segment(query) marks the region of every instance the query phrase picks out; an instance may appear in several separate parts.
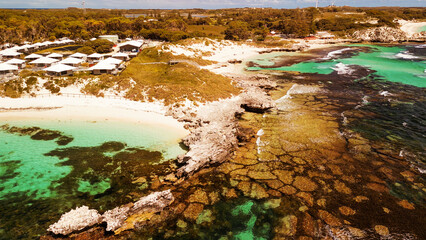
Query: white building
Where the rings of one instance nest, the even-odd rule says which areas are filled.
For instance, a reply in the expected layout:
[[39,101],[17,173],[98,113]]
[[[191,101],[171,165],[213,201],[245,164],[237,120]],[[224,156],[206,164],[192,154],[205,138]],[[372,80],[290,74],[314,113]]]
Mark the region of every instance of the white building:
[[81,53],[75,53],[70,56],[71,57],[85,60],[87,58],[87,54]]
[[20,70],[21,69],[25,68],[25,65],[26,61],[21,59],[11,59],[6,62],[8,64],[17,66]]
[[76,67],[80,66],[84,61],[81,59],[72,57],[68,57],[70,58],[67,58],[59,62],[59,64],[63,64],[71,66]]
[[37,67],[48,67],[52,65],[52,64],[57,62],[60,60],[56,59],[47,57],[42,57],[38,59],[31,62],[30,63],[30,64],[34,64]]
[[11,74],[17,74],[18,72],[18,67],[14,65],[12,65],[5,63],[1,63],[0,66],[0,75]]
[[92,54],[87,57],[87,61],[90,63],[95,63],[101,61],[103,59],[103,55],[102,55],[98,53],[94,53]]
[[73,70],[76,68],[68,65],[58,63],[47,68],[43,69],[44,72],[45,70],[47,74],[55,76],[68,76],[73,75]]
[[118,44],[118,46],[120,50],[120,52],[139,52],[139,51],[143,44],[143,41],[139,40],[135,41],[130,41]]
[[63,56],[62,54],[56,53],[52,53],[46,56],[49,58],[52,58],[60,60],[62,60]]
[[121,52],[119,53],[115,53],[117,54],[112,55],[112,58],[119,59],[123,61],[127,61],[129,59],[129,55],[125,53]]
[[44,56],[37,54],[31,54],[27,56],[23,59],[25,59],[31,61],[33,61],[42,57]]
[[117,67],[117,65],[102,61],[90,68],[88,69],[93,72],[92,73],[96,75],[105,74],[115,74],[118,72]]
[[119,43],[118,42],[118,38],[119,39],[118,35],[102,35],[97,38],[99,39],[105,39],[110,41],[114,43],[115,44]]

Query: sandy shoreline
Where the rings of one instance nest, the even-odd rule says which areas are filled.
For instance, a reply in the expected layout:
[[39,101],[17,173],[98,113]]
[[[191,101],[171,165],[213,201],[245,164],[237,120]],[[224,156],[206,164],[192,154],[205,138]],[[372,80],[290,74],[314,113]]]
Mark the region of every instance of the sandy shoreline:
[[401,25],[400,29],[405,32],[410,36],[414,35],[414,34],[419,32],[418,29],[424,26],[426,26],[426,22],[414,22],[401,20],[399,21],[398,21]]
[[21,98],[16,99],[6,98],[0,98],[0,109],[4,109],[0,113],[0,121],[9,120],[49,120],[68,121],[72,120],[91,121],[116,121],[159,126],[169,129],[174,132],[178,132],[183,137],[190,133],[184,128],[184,124],[169,116],[165,116],[165,107],[158,103],[148,103],[117,99],[91,98],[77,98],[58,96],[51,97]]

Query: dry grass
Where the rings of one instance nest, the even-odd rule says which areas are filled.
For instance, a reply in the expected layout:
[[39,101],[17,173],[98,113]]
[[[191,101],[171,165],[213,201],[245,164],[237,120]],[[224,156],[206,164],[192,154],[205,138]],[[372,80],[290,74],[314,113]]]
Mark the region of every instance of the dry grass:
[[165,104],[171,104],[188,99],[194,101],[213,101],[222,98],[227,98],[240,92],[240,90],[231,84],[231,80],[223,76],[215,74],[207,70],[204,70],[190,64],[184,63],[179,63],[175,65],[163,64],[145,64],[152,62],[167,62],[172,59],[176,60],[178,58],[169,53],[161,52],[154,48],[146,49],[136,58],[131,61],[128,67],[124,70],[120,76],[121,79],[132,78],[137,83],[128,92],[127,97],[136,100],[154,100],[152,99],[164,100]]

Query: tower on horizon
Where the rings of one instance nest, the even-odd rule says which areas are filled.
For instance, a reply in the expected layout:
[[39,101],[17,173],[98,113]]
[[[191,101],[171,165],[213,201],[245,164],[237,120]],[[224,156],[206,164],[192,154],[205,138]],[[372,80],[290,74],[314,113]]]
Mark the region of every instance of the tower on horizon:
[[86,14],[86,10],[85,5],[86,2],[83,0],[82,3],[83,14]]

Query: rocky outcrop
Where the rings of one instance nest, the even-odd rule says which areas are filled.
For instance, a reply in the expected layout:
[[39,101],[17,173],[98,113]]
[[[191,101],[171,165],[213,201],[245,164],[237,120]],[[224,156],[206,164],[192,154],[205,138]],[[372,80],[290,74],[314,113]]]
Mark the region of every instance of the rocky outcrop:
[[178,170],[177,175],[179,177],[191,175],[195,172],[204,167],[212,164],[219,163],[227,157],[237,145],[238,141],[236,134],[238,125],[235,120],[235,115],[240,114],[244,111],[240,106],[240,98],[235,98],[231,99],[208,104],[200,107],[192,122],[193,129],[190,135],[183,139],[183,143],[189,147],[189,151],[184,155],[179,157],[178,162],[182,167]]
[[270,109],[275,107],[275,102],[271,101],[271,97],[265,92],[257,88],[251,88],[241,95],[242,101],[242,102],[241,106],[247,111],[259,113],[263,113]]
[[82,206],[68,212],[62,215],[59,221],[49,226],[48,231],[53,232],[51,233],[58,234],[67,235],[75,231],[79,231],[87,227],[92,226],[101,222],[102,217],[96,210],[90,209],[86,206]]
[[386,43],[393,42],[398,42],[405,41],[408,39],[406,33],[401,30],[396,28],[386,27],[376,27],[378,28],[373,28],[357,31],[353,33],[352,37],[357,40],[363,41],[378,42],[382,42]]
[[102,221],[107,223],[106,231],[114,231],[117,233],[132,228],[137,224],[140,224],[144,221],[150,220],[148,217],[142,218],[132,218],[129,216],[139,216],[137,215],[151,216],[155,213],[162,211],[166,207],[170,205],[174,200],[173,195],[170,190],[160,192],[155,192],[147,196],[143,197],[138,201],[133,204],[130,204],[113,209],[106,212],[102,215]]
[[414,33],[410,38],[410,40],[417,41],[426,41],[426,31],[422,31],[424,32]]
[[276,85],[267,79],[267,76],[259,76],[261,75],[246,79],[240,79],[236,76],[232,77],[238,86],[246,89],[243,93],[236,97],[229,99],[206,104],[201,106],[196,110],[189,108],[171,108],[168,113],[181,121],[187,122],[187,127],[192,133],[183,139],[183,143],[190,148],[186,155],[179,156],[178,161],[180,167],[175,175],[179,178],[189,176],[207,166],[223,162],[233,151],[238,144],[240,139],[246,139],[246,136],[240,135],[245,131],[241,131],[236,118],[245,111],[259,112],[262,113],[274,107],[275,103],[265,90],[274,88]]
[[166,207],[170,205],[175,200],[170,190],[159,192],[155,192],[147,196],[141,198],[137,202],[115,208],[106,212],[101,216],[96,210],[90,209],[86,206],[83,206],[70,211],[62,215],[59,221],[51,225],[47,230],[55,234],[66,235],[103,222],[107,223],[106,231],[114,231],[117,233],[132,228],[136,225],[141,223],[141,222],[149,220],[149,217],[141,218],[132,218],[131,216],[140,215],[151,216],[158,212],[162,211]]

